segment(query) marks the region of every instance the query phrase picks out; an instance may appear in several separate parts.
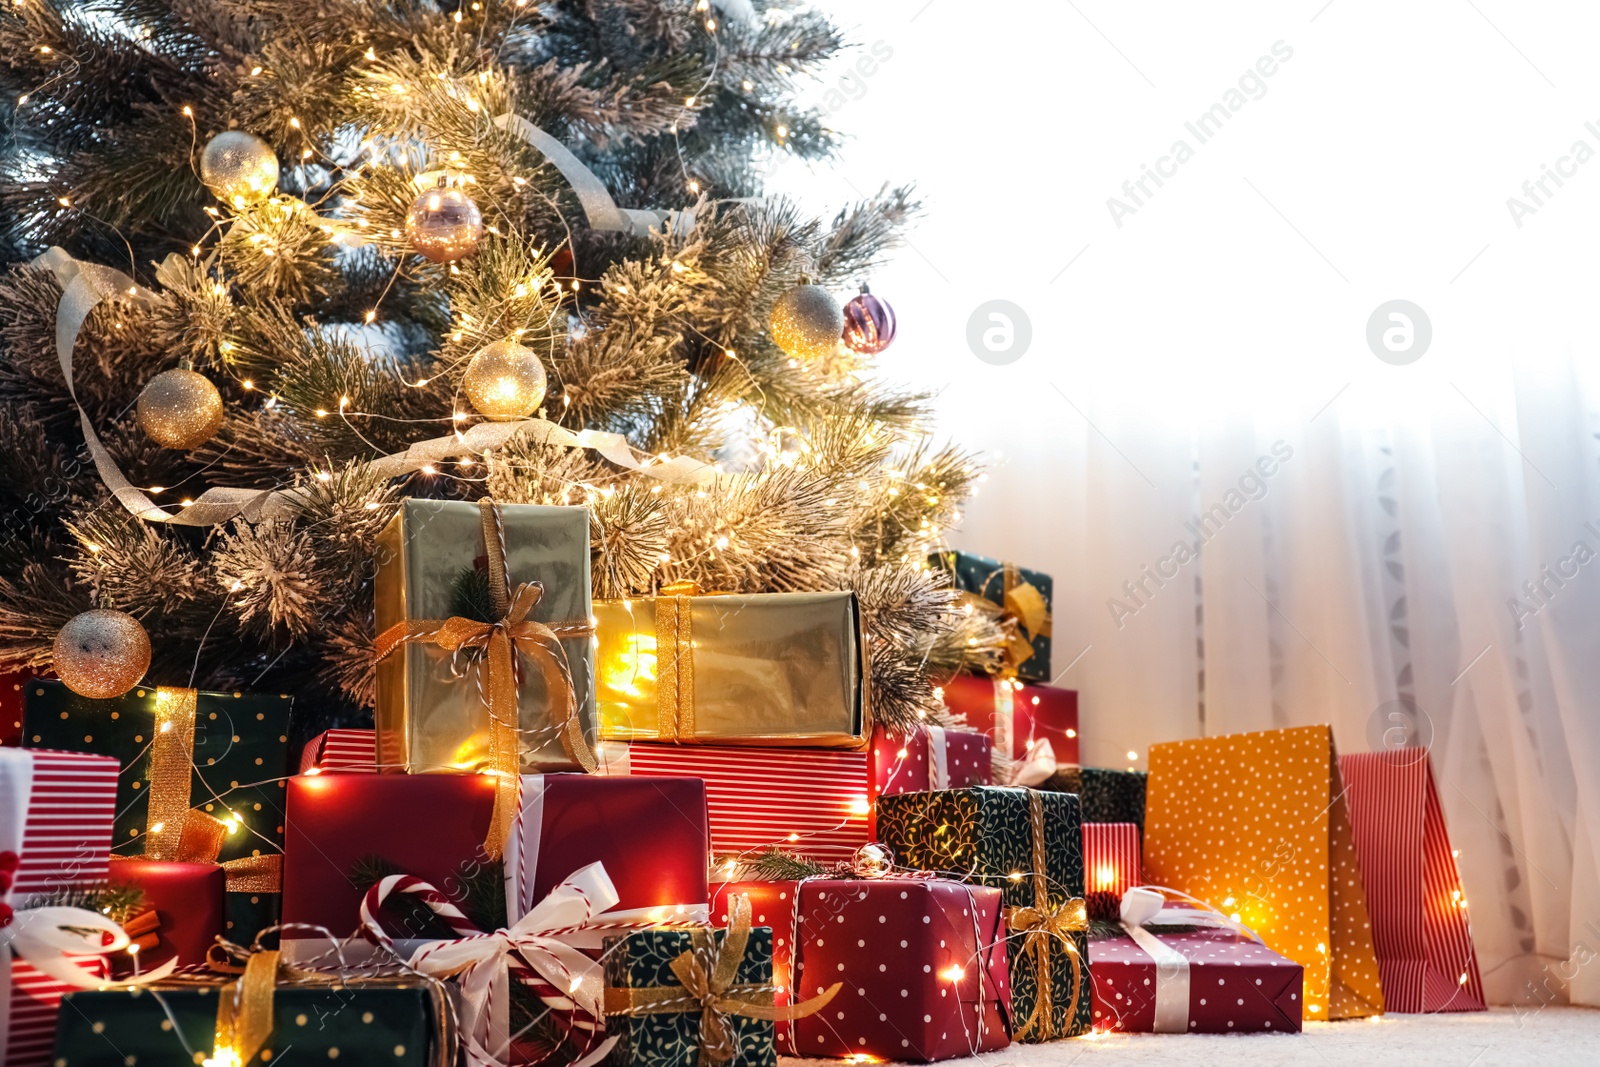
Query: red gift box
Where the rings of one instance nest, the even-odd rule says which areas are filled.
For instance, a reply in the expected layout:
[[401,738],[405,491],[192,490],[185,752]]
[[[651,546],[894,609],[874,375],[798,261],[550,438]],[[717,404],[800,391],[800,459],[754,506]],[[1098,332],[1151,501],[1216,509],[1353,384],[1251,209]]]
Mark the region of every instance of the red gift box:
[[[1009,1044],[1010,997],[1001,891],[934,879],[889,878],[725,883],[713,887],[712,925],[726,925],[732,895],[748,894],[755,923],[773,928],[774,974],[778,1004],[787,1004],[791,987],[807,999],[837,982],[843,987],[821,1013],[778,1025],[778,1047],[797,1055],[927,1062],[999,1049]],[[793,967],[796,943],[800,946],[797,975]]]
[[370,729],[330,729],[316,736],[303,747],[299,769],[302,774],[317,774],[330,771],[372,773],[377,773],[376,732]]
[[1229,930],[1146,931],[1135,927],[1136,935],[1090,939],[1089,958],[1093,987],[1093,1012],[1095,1029],[1140,1032],[1233,1033],[1264,1032],[1296,1033],[1302,1029],[1303,966]]
[[1486,1004],[1460,882],[1426,748],[1402,748],[1382,752],[1340,755],[1339,767],[1345,786],[1353,837],[1366,894],[1386,1011],[1407,1013],[1485,1010]]
[[1112,893],[1119,899],[1129,888],[1142,883],[1142,868],[1140,854],[1140,830],[1136,823],[1084,823],[1082,828],[1085,881],[1088,893]]
[[925,726],[900,735],[879,726],[874,729],[871,747],[870,783],[871,797],[993,784],[992,740],[979,731]]
[[944,703],[951,713],[965,719],[969,728],[990,735],[995,752],[1019,763],[1012,781],[998,784],[1037,785],[1059,766],[1078,764],[1078,691],[1042,685],[1031,685],[980,675],[960,675],[943,685]]
[[[109,757],[46,750],[0,749],[0,854],[5,861],[0,867],[0,904],[19,909],[31,896],[104,880],[109,866],[119,762]],[[72,989],[13,955],[1,994],[9,998],[9,1030],[0,1034],[0,1062],[15,1067],[34,1067],[49,1063],[61,996]],[[103,975],[104,960],[93,958],[74,961],[89,974]]]
[[[283,922],[319,925],[342,937],[356,930],[364,887],[353,880],[353,870],[374,858],[425,881],[455,899],[488,862],[481,851],[494,802],[495,779],[487,775],[326,775],[290,778],[287,793]],[[621,899],[606,918],[619,921],[647,916],[700,918],[707,899],[708,836],[704,785],[695,779],[556,774],[521,778],[521,809],[506,852],[507,909],[520,918],[564,879],[589,863],[602,862]],[[291,930],[284,933],[285,949],[323,951],[327,942],[307,932]]]
[[225,930],[226,870],[217,864],[172,862],[120,858],[111,865],[110,878],[113,883],[136,886],[143,893],[143,904],[155,911],[154,947],[140,947],[139,960],[141,969],[149,969],[176,957],[180,966],[205,964],[208,950]]
[[862,751],[804,748],[758,748],[706,745],[623,744],[610,742],[602,746],[603,774],[685,776],[704,780],[713,855],[748,854],[776,847],[825,863],[847,861],[869,840],[868,754]]

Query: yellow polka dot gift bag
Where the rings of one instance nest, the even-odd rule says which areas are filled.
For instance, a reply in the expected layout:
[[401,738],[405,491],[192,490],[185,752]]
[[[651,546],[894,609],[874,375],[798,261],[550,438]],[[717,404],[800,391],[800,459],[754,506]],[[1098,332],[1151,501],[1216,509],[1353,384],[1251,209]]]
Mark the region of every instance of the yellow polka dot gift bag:
[[1304,966],[1304,1019],[1309,1022],[1377,1015],[1385,1009],[1370,923],[1330,727],[1310,726],[1157,744],[1150,748],[1144,873],[1147,882],[1180,890],[1204,901],[1255,931],[1269,948]]

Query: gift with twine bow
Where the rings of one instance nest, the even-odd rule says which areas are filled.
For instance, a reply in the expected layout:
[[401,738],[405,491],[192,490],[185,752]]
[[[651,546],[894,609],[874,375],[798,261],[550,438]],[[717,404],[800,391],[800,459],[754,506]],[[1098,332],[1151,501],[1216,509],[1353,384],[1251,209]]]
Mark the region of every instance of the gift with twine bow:
[[703,593],[693,582],[667,584],[652,598],[597,601],[597,689],[602,740],[853,748],[865,746],[868,697],[858,603],[851,592],[756,594]]
[[689,1067],[736,1062],[745,1067],[768,1067],[776,1062],[775,1022],[809,1017],[828,1005],[842,988],[838,982],[811,999],[781,1006],[775,1003],[777,989],[772,983],[772,932],[766,927],[752,927],[750,900],[741,896],[733,899],[727,929],[647,930],[606,941],[605,1013],[613,1021],[609,1026],[619,1043],[611,1060],[635,1067]]
[[885,796],[878,799],[878,835],[903,864],[956,879],[999,887],[1005,895],[1013,1011],[1017,1023],[1012,1036],[1017,1041],[1046,1041],[1087,1031],[1090,1021],[1081,811],[1077,796],[1015,787],[975,787],[967,789]]
[[933,563],[947,572],[958,591],[958,603],[999,623],[1005,637],[1000,674],[1005,678],[1019,677],[1027,681],[1050,682],[1050,639],[1052,635],[1051,599],[1053,583],[1050,575],[953,549],[934,555]]
[[[476,504],[407,500],[380,538],[376,596],[379,632],[374,651],[379,664],[377,724],[380,765],[399,765],[412,772],[433,770],[486,771],[498,779],[496,803],[484,848],[494,860],[502,855],[516,809],[518,775],[526,770],[595,770],[589,690],[589,620],[588,515],[584,508],[499,505],[485,498]],[[435,615],[444,592],[454,590],[453,608],[461,607],[462,590],[480,573],[486,582],[485,618]],[[544,579],[512,583],[511,559],[519,557]],[[480,570],[462,568],[461,545],[481,543]],[[554,599],[566,618],[541,622],[532,616]]]
[[57,681],[39,680],[28,683],[24,699],[24,734],[27,746],[105,754],[122,761],[113,847],[130,850],[112,857],[221,865],[226,875],[227,919],[235,933],[253,933],[275,921],[282,876],[283,780],[289,775],[288,722],[292,698],[273,694],[205,692],[183,687],[140,687],[120,698],[95,700],[78,696]]

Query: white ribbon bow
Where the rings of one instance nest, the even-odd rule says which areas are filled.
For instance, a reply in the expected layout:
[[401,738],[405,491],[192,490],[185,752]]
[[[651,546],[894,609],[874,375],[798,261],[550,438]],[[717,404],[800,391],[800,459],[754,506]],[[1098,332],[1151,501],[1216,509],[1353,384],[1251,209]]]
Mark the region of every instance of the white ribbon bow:
[[[595,917],[616,905],[621,900],[602,863],[595,862],[573,873],[514,925],[489,933],[426,943],[415,950],[408,963],[414,969],[433,978],[459,977],[463,1006],[461,1023],[464,1034],[499,1062],[507,1060],[510,1044],[508,963],[513,955],[522,960],[581,1010],[597,1020],[603,1018],[603,972],[597,963],[559,938],[589,925]],[[611,1042],[606,1042],[599,1054],[608,1053]]]
[[[100,956],[125,949],[132,943],[122,927],[102,914],[80,908],[53,906],[16,911],[11,922],[0,929],[0,1054],[8,1046],[10,1022],[12,958],[14,954],[59,984],[78,989],[95,989],[146,984],[168,976],[176,966],[176,959],[130,979],[111,982],[86,972],[73,962],[73,957]],[[107,934],[111,936],[109,944],[104,941]]]
[[[1156,963],[1154,1033],[1187,1033],[1189,1028],[1190,986],[1190,963],[1186,956],[1165,944],[1148,929],[1166,926],[1196,926],[1230,930],[1258,943],[1264,943],[1253,931],[1196,898],[1180,891],[1158,886],[1132,887],[1121,897],[1120,914],[1123,930]],[[1168,901],[1168,893],[1184,901],[1175,906]]]

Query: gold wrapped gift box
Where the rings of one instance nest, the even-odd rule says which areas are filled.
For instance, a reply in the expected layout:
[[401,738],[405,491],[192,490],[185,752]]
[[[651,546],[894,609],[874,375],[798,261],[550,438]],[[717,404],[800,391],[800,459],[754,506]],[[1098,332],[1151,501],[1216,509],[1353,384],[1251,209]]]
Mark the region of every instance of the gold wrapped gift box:
[[[585,507],[499,505],[490,528],[497,526],[505,555],[487,551],[484,511],[474,502],[406,499],[378,540],[375,588],[376,624],[380,635],[402,623],[417,631],[471,632],[494,619],[462,617],[476,601],[483,601],[497,571],[510,590],[535,581],[544,587],[527,619],[554,629],[567,660],[580,730],[592,745],[595,730],[590,619],[589,516]],[[492,767],[487,643],[479,633],[480,644],[453,648],[429,639],[404,641],[378,662],[376,723],[380,769],[410,772],[472,772]],[[550,700],[549,645],[530,634],[531,625],[508,626],[512,637],[516,719],[515,756],[520,774],[582,769],[562,731],[568,717],[564,697]]]
[[866,665],[856,597],[850,592],[672,596],[594,602],[597,633],[596,680],[601,737],[607,740],[764,745],[859,747],[865,743],[867,707]]

